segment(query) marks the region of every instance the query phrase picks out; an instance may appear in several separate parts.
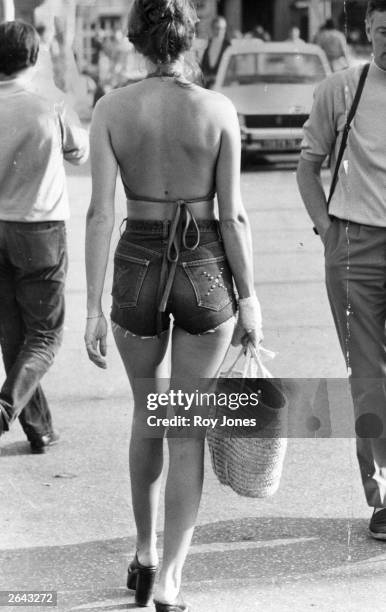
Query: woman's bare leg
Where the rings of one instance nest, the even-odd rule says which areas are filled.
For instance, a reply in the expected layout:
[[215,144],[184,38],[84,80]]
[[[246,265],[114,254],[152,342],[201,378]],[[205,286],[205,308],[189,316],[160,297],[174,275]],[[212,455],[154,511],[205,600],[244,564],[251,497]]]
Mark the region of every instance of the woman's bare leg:
[[137,529],[137,548],[139,561],[144,565],[156,565],[158,561],[156,546],[156,525],[163,464],[163,438],[146,438],[146,418],[148,414],[146,403],[147,393],[159,391],[157,387],[157,378],[168,378],[168,373],[165,367],[165,356],[169,335],[166,331],[160,338],[148,338],[144,339],[130,334],[118,326],[113,325],[113,329],[115,340],[131,384],[134,398],[134,410],[131,435],[129,459],[133,510]]
[[[169,450],[169,467],[165,495],[165,518],[163,560],[155,600],[167,603],[174,603],[180,590],[182,569],[192,537],[202,492],[203,474],[204,439],[188,437],[186,438],[168,438]],[[234,327],[233,317],[213,332],[198,336],[189,334],[178,328],[173,329],[172,349],[171,389],[178,390],[184,380],[197,381],[202,377],[209,378],[215,377],[224,358],[231,339]],[[205,391],[201,380],[200,391]]]

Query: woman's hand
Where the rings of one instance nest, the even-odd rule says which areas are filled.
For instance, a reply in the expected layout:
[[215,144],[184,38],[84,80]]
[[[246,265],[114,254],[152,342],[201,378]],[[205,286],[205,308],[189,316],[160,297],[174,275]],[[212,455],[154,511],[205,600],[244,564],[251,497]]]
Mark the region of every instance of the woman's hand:
[[107,338],[107,322],[103,314],[99,316],[87,318],[86,328],[84,338],[89,359],[96,365],[101,368],[105,369],[108,367],[105,359],[107,351],[106,336]]
[[249,342],[256,348],[263,339],[262,324],[262,316],[259,302],[256,296],[252,296],[247,298],[241,298],[238,305],[239,307],[237,321],[231,342],[234,347],[240,344],[246,346]]

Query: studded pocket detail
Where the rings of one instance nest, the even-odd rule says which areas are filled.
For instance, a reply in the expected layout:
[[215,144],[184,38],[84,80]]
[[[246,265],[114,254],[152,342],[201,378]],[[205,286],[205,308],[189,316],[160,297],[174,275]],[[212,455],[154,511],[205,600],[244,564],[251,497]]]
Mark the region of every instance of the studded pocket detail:
[[198,306],[212,310],[219,311],[233,301],[233,283],[230,269],[225,257],[221,256],[204,260],[185,262],[182,265],[193,287],[196,297]]

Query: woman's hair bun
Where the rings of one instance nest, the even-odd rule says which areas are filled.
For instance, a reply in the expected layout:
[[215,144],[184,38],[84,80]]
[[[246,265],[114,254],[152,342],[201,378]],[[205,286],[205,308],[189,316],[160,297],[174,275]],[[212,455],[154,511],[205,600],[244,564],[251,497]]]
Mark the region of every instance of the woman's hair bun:
[[172,4],[173,4],[170,0],[166,0],[158,2],[156,2],[153,0],[143,0],[144,15],[149,24],[154,25],[158,25],[163,22],[172,21],[174,13]]
[[189,50],[194,38],[197,15],[191,0],[135,0],[129,17],[128,36],[138,51],[147,57],[155,64],[173,62],[185,51]]

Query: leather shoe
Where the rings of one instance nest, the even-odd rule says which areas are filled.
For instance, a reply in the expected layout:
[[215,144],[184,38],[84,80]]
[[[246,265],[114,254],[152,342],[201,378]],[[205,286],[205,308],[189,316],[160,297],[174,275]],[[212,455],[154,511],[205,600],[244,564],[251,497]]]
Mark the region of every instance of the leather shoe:
[[58,433],[53,431],[47,434],[37,437],[30,441],[31,454],[42,454],[46,452],[46,448],[55,444],[58,442],[60,437]]
[[386,507],[376,512],[375,508],[369,524],[369,531],[371,536],[376,539],[381,540],[386,540]]
[[138,559],[138,555],[136,552],[134,559],[130,564],[128,569],[127,586],[128,589],[135,590],[135,602],[138,606],[145,607],[150,606],[156,576],[157,566],[145,566],[140,563]]
[[6,412],[3,406],[0,403],[0,436],[5,432],[9,430],[8,421],[7,422]]
[[168,604],[164,603],[154,600],[155,608],[156,612],[192,612],[191,608],[188,604],[183,602],[172,604]]

